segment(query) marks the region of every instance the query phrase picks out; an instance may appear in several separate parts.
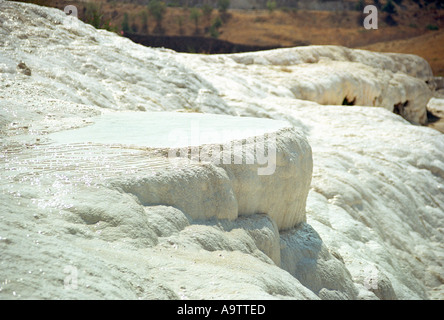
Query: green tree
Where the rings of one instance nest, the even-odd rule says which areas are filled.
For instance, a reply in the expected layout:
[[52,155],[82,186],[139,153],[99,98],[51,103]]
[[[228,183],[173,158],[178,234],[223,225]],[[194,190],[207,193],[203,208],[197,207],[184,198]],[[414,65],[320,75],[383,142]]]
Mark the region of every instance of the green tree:
[[211,28],[210,23],[211,25],[211,18],[213,10],[214,9],[213,6],[205,3],[205,4],[202,5],[201,9],[202,15],[204,19],[205,29],[205,33],[207,30],[211,32]]
[[183,35],[184,34],[183,25],[184,21],[184,17],[182,16],[177,16],[176,21],[178,25],[179,29],[179,34]]
[[122,23],[121,28],[124,33],[131,33],[132,31],[129,25],[129,17],[127,13],[124,13],[124,15]]
[[440,29],[439,28],[437,25],[434,25],[428,24],[426,27],[427,30],[431,30],[435,31]]
[[96,3],[88,2],[86,4],[84,18],[84,22],[90,24],[96,28],[97,29],[105,29],[111,31],[116,31],[110,26],[110,21],[105,19],[103,14],[101,4],[99,7]]
[[208,20],[210,20],[213,10],[213,8],[212,6],[208,4],[204,4],[201,8],[202,13],[204,17]]
[[357,11],[363,12],[362,11],[364,10],[365,6],[365,1],[363,0],[359,0],[355,7]]
[[222,25],[222,19],[221,21],[220,17],[216,17],[213,21],[212,25],[217,29],[219,29]]
[[218,0],[217,5],[219,12],[223,14],[224,13],[226,13],[230,5],[230,0]]
[[266,6],[270,14],[275,10],[277,6],[276,1],[272,0],[274,1],[269,0],[268,2],[267,0]]
[[210,37],[215,38],[217,39],[219,36],[220,35],[218,30],[213,26],[215,25],[211,25],[209,29],[209,31]]
[[220,17],[216,17],[218,18],[214,19],[209,29],[210,36],[214,38],[218,38],[220,34],[219,31],[219,29],[222,25],[222,21]]
[[382,7],[382,11],[383,11],[391,15],[392,14],[396,14],[396,10],[395,6],[392,1],[393,0],[388,0],[386,4]]
[[194,7],[190,9],[190,19],[194,21],[195,25],[195,34],[198,34],[199,32],[198,25],[199,23],[199,19],[201,15],[202,14],[200,10]]
[[148,18],[148,14],[147,10],[142,10],[140,14],[141,20],[141,33],[147,34],[149,33]]
[[163,1],[155,0],[151,0],[148,5],[148,10],[151,16],[153,16],[156,21],[156,26],[154,30],[154,32],[161,33],[163,32],[162,23],[163,18],[166,11],[166,5]]

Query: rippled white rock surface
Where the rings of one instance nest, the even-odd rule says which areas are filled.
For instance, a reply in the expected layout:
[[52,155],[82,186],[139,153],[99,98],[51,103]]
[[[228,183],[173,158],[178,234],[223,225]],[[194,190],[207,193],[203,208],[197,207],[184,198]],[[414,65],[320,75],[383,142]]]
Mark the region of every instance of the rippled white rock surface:
[[[306,47],[245,54],[209,56],[179,54],[168,50],[145,48],[115,35],[69,19],[62,11],[0,0],[0,299],[48,298],[53,299],[353,299],[443,299],[444,259],[444,134],[409,122],[424,123],[427,104],[437,106],[439,101],[430,101],[433,76],[426,61],[411,55],[382,54],[337,47]],[[211,114],[262,118],[228,120],[255,129],[277,134],[277,168],[273,175],[257,175],[258,165],[223,165],[167,158],[168,139],[147,137],[147,133],[179,125],[183,112],[154,128],[144,128],[151,111],[200,112],[194,116],[209,119],[199,129],[227,128]],[[202,134],[203,143],[215,144],[218,140]],[[356,106],[340,106],[345,100]],[[132,125],[125,129],[125,119]]]

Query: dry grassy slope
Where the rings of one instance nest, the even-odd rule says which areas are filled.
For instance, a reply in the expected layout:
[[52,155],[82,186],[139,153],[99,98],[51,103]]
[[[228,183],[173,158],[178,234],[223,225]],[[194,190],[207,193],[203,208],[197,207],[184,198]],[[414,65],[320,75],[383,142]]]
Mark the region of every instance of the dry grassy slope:
[[[221,38],[234,42],[251,44],[293,46],[298,40],[313,44],[320,45],[330,44],[386,52],[392,52],[416,54],[426,59],[431,65],[435,75],[444,75],[444,19],[444,11],[424,11],[420,12],[413,9],[399,12],[396,18],[399,23],[397,27],[390,27],[383,22],[384,15],[380,13],[379,30],[367,30],[359,24],[360,12],[346,12],[338,13],[317,11],[301,11],[288,13],[280,11],[270,14],[266,11],[232,11],[231,19],[222,29]],[[439,25],[440,31],[431,31],[426,29],[426,25]]]
[[444,30],[434,32],[430,32],[426,34],[408,39],[402,40],[375,43],[374,44],[361,47],[368,50],[384,52],[398,52],[416,54],[426,59],[431,65],[435,76],[444,76]]
[[297,40],[307,41],[313,44],[332,44],[353,47],[383,41],[407,38],[425,33],[425,28],[414,28],[404,24],[394,27],[388,27],[381,21],[379,30],[366,30],[360,21],[361,13],[354,11],[343,12],[311,11],[300,10],[296,12],[288,12],[276,11],[271,14],[266,11],[232,11],[230,20],[222,28],[222,38],[236,42],[255,44],[272,44],[288,46]]

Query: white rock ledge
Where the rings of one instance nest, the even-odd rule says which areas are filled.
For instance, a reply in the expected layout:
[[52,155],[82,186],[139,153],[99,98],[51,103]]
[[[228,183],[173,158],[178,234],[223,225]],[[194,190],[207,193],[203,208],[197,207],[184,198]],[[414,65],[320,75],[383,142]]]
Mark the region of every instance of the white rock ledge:
[[138,175],[110,176],[111,185],[123,192],[135,195],[143,205],[169,205],[179,209],[194,219],[208,219],[212,218],[233,220],[242,215],[265,214],[270,216],[280,230],[291,228],[306,220],[305,206],[311,180],[313,163],[311,148],[306,139],[301,133],[286,122],[259,118],[237,117],[208,114],[169,112],[120,112],[107,114],[96,119],[94,124],[83,128],[59,132],[48,136],[57,144],[83,145],[90,143],[91,149],[96,145],[108,145],[116,149],[143,149],[148,151],[142,159],[150,170]]

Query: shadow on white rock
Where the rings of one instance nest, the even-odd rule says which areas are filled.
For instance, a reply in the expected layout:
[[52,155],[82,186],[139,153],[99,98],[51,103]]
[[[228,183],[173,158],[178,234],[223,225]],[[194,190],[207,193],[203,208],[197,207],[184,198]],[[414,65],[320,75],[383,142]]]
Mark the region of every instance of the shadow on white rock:
[[331,254],[329,250],[323,242],[318,233],[308,223],[304,223],[291,231],[281,233],[280,239],[281,245],[281,268],[287,271],[300,281],[303,285],[310,289],[322,299],[356,299],[358,295],[358,291],[354,284],[352,277],[338,253]]

